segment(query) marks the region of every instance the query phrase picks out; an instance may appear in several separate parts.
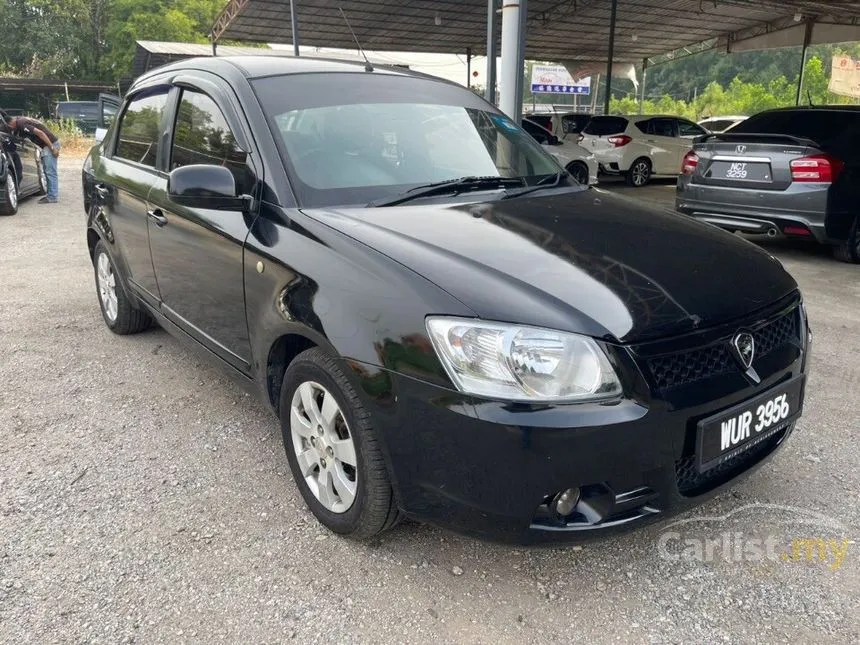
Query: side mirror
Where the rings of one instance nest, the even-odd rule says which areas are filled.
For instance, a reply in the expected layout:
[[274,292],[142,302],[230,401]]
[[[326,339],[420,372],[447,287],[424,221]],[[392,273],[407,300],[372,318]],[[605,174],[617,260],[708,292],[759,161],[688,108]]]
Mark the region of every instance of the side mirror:
[[234,176],[228,169],[222,166],[208,165],[188,165],[173,170],[168,176],[168,196],[170,200],[177,204],[192,208],[200,208],[218,210],[243,210],[247,201],[238,195]]
[[106,136],[107,132],[107,128],[97,127],[95,131],[95,135],[94,136],[96,143],[102,143]]

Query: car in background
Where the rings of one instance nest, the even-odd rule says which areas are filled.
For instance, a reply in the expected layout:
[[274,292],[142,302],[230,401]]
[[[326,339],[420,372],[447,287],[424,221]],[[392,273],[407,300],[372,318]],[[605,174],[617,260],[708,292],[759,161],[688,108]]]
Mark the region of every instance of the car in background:
[[548,147],[548,151],[557,158],[559,162],[577,182],[586,185],[594,185],[598,183],[598,164],[593,154],[589,153],[586,149],[570,140],[564,140],[559,138],[537,122],[533,117],[522,118],[521,126],[529,134],[539,143]]
[[27,138],[5,133],[0,133],[0,215],[6,216],[17,214],[20,199],[32,195],[44,195],[47,191],[46,179],[41,162],[41,150]]
[[646,116],[607,116],[593,116],[579,136],[579,144],[595,155],[602,172],[623,175],[628,185],[635,187],[645,186],[653,176],[675,176],[685,155],[691,149],[694,138],[708,134],[704,128],[684,118],[664,115]]
[[709,117],[698,121],[698,124],[707,130],[712,133],[719,133],[727,131],[748,118],[747,116],[733,115],[735,116],[725,116]]
[[835,255],[839,260],[860,263],[860,130],[860,106],[816,106],[769,110],[753,116],[725,133],[710,135],[699,140],[684,160],[677,186],[676,206],[679,211],[731,231],[806,239],[833,246]]
[[101,94],[98,101],[71,101],[59,102],[55,107],[53,115],[56,120],[63,120],[72,121],[85,135],[93,135],[100,129],[107,129],[115,118],[121,99],[113,95]]
[[528,112],[524,116],[534,121],[561,139],[565,138],[568,134],[580,134],[592,117],[590,113],[572,112],[554,112],[550,113],[542,112]]

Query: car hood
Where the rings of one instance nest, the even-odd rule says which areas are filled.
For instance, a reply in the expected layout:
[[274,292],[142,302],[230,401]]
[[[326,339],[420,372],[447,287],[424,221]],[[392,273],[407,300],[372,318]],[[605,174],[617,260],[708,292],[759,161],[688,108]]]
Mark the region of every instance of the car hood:
[[632,199],[592,189],[481,203],[461,204],[420,204],[381,208],[302,209],[307,214],[399,262],[459,299],[480,318],[533,325],[586,334],[611,341],[630,342],[666,337],[741,319],[792,293],[798,286],[777,260],[754,245],[718,229],[677,214],[645,207]]

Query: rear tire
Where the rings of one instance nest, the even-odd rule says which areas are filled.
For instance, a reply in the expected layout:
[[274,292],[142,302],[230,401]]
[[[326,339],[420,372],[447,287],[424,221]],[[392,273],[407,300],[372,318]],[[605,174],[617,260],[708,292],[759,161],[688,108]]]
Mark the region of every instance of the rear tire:
[[569,163],[566,169],[573,179],[577,181],[580,185],[588,186],[590,177],[588,167],[583,162],[577,161]]
[[18,193],[15,178],[11,171],[7,171],[6,179],[2,183],[0,187],[0,215],[5,216],[15,215],[18,211]]
[[852,225],[848,239],[833,248],[833,255],[838,260],[848,263],[860,264],[860,216],[858,216]]
[[368,539],[394,526],[401,518],[371,416],[337,362],[320,348],[312,348],[296,356],[284,375],[279,404],[283,440],[291,472],[305,502],[318,521],[334,533],[357,539]]
[[633,162],[625,175],[625,181],[629,186],[638,188],[647,185],[651,178],[652,168],[650,160],[645,157],[640,157]]
[[99,241],[95,246],[93,257],[97,294],[101,310],[105,323],[112,332],[119,335],[127,335],[139,333],[147,329],[151,325],[152,320],[148,313],[134,308],[123,288],[123,283],[118,277],[111,258],[103,241]]

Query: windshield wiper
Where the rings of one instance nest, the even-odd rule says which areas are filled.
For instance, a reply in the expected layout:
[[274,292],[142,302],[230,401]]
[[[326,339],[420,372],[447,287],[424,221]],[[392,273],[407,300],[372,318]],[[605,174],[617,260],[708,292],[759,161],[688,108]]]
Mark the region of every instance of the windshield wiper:
[[561,171],[561,172],[545,177],[532,186],[528,186],[515,191],[506,191],[504,195],[500,198],[501,200],[519,197],[544,189],[559,187],[562,179],[567,175],[567,171]]
[[418,198],[451,193],[456,194],[467,191],[484,189],[505,188],[524,185],[524,180],[520,178],[509,178],[497,176],[489,176],[481,177],[469,176],[415,187],[393,196],[372,201],[365,206],[370,207],[381,207],[398,205]]

